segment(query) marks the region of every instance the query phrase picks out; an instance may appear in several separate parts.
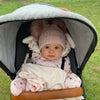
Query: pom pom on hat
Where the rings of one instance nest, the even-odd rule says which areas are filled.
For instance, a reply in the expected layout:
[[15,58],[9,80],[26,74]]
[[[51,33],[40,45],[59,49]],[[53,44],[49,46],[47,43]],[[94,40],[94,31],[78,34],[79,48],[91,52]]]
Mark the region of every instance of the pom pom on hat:
[[63,31],[55,25],[53,24],[51,25],[50,26],[45,28],[43,32],[41,34],[39,38],[39,47],[40,49],[47,44],[54,43],[60,44],[64,49],[65,47],[65,42],[66,44],[65,39],[65,35]]

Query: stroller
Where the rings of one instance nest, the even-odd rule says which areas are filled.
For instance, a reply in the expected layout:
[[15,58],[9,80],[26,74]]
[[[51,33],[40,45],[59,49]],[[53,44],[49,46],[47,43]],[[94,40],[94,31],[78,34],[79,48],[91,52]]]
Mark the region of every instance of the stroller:
[[[11,79],[14,79],[16,76],[16,74],[22,65],[25,58],[26,53],[29,52],[30,55],[32,53],[28,50],[28,46],[27,45],[22,43],[22,40],[26,37],[30,35],[29,31],[28,30],[32,21],[40,19],[49,19],[60,18],[64,20],[67,26],[69,32],[76,46],[75,49],[72,49],[68,56],[70,56],[69,57],[71,61],[71,68],[72,72],[76,74],[82,79],[82,72],[86,63],[93,52],[94,51],[97,44],[97,33],[95,28],[93,24],[86,18],[78,14],[71,12],[64,8],[58,8],[47,4],[43,4],[37,3],[36,4],[32,4],[27,6],[22,7],[9,14],[1,16],[0,17],[0,42],[1,40],[0,49],[0,66],[7,74]],[[83,95],[84,95],[85,98],[85,93],[84,88],[82,83],[82,86],[79,88],[65,89],[51,90],[47,90],[39,92],[34,93],[30,92],[24,92],[19,96],[16,97],[16,96],[11,95],[11,99],[14,100],[41,100],[58,99],[62,98],[75,97]],[[86,99],[87,98],[83,99],[86,100]]]

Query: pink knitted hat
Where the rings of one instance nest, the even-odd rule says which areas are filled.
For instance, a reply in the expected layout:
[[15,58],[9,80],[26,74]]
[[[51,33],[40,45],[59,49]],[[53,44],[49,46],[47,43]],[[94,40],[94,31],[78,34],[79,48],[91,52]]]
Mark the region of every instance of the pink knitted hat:
[[48,27],[46,27],[42,33],[39,38],[39,47],[40,49],[47,44],[54,43],[60,44],[64,49],[65,47],[65,35],[61,29],[59,28],[54,24],[53,24]]

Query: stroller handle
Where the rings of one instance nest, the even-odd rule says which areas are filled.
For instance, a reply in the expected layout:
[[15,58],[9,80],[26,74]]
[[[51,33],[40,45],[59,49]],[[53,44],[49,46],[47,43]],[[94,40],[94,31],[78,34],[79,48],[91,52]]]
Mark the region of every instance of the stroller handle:
[[77,87],[79,88],[74,88],[62,89],[50,90],[46,90],[38,92],[24,92],[18,96],[15,96],[11,94],[11,100],[45,100],[54,99],[69,98],[81,96],[83,95],[83,91],[81,87]]

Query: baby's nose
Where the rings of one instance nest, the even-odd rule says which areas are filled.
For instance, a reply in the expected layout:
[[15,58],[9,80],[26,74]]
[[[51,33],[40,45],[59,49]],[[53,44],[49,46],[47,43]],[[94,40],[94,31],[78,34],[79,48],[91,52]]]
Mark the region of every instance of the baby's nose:
[[54,50],[49,50],[49,53],[54,53]]

